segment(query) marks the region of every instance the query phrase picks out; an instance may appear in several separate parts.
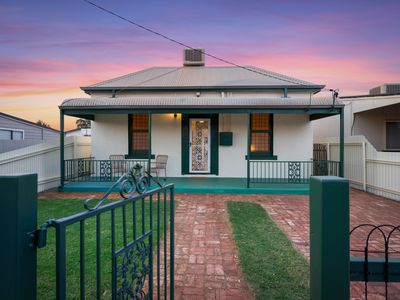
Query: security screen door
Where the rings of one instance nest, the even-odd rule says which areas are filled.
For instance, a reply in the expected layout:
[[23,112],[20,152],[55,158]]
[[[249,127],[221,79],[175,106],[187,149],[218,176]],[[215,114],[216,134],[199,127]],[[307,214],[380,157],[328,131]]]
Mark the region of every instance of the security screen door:
[[192,118],[189,123],[190,124],[189,149],[189,157],[190,173],[210,173],[210,119],[206,119]]

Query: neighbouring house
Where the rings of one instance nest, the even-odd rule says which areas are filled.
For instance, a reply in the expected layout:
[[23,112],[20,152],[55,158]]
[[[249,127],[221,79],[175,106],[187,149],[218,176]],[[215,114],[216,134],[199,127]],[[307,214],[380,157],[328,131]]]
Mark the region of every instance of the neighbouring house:
[[37,144],[46,142],[47,141],[58,140],[60,136],[60,132],[57,130],[31,122],[11,115],[0,112],[0,153],[2,153]]
[[[385,84],[372,89],[368,95],[363,95],[340,97],[344,105],[344,158],[344,176],[349,179],[352,186],[375,194],[400,201],[400,84]],[[314,133],[315,153],[328,160],[334,160],[338,158],[339,140],[339,131],[334,127],[339,125],[339,118],[334,116],[328,118],[320,119],[313,122]]]
[[[362,135],[379,151],[400,151],[400,84],[385,84],[378,87],[371,89],[368,95],[347,96],[340,98],[345,105],[344,112],[344,137],[358,135]],[[339,119],[336,115],[328,118],[317,120],[313,122],[314,132],[314,139],[317,140],[323,138],[339,136]]]
[[76,128],[65,132],[65,137],[76,136],[91,136],[91,128]]
[[[325,86],[304,81],[255,67],[221,66],[205,66],[203,50],[184,50],[183,66],[171,67],[154,67],[80,88],[92,97],[67,99],[60,106],[61,116],[60,125],[63,129],[65,115],[91,120],[92,150],[93,159],[79,162],[65,161],[62,173],[62,184],[73,181],[71,170],[78,169],[78,164],[86,170],[81,172],[80,181],[112,181],[114,173],[130,162],[139,162],[150,171],[150,163],[160,155],[168,156],[166,171],[168,177],[179,178],[212,178],[215,185],[219,178],[241,179],[236,183],[249,187],[253,183],[306,182],[311,175],[339,174],[339,161],[321,167],[313,162],[313,130],[310,121],[342,113],[343,106],[340,100],[314,96]],[[121,161],[118,168],[112,159],[117,156]]]

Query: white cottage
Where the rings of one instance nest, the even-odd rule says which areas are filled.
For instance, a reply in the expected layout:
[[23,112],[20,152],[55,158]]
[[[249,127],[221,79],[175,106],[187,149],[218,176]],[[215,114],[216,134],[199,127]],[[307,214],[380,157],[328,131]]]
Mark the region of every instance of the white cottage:
[[80,175],[88,180],[111,181],[115,179],[112,173],[116,170],[115,157],[119,157],[118,162],[121,167],[139,161],[150,170],[150,162],[160,155],[167,156],[166,174],[169,178],[194,177],[243,179],[247,188],[253,183],[292,182],[306,182],[311,175],[339,173],[339,162],[327,162],[322,166],[313,162],[313,133],[310,121],[341,113],[343,105],[331,98],[317,98],[313,96],[325,86],[293,78],[255,67],[215,66],[206,67],[202,50],[184,50],[183,66],[173,67],[154,67],[81,88],[92,97],[65,100],[60,107],[62,129],[65,115],[73,116],[92,120],[92,159],[81,159],[81,175],[70,171],[79,167],[76,160],[62,163],[62,184],[73,181]]

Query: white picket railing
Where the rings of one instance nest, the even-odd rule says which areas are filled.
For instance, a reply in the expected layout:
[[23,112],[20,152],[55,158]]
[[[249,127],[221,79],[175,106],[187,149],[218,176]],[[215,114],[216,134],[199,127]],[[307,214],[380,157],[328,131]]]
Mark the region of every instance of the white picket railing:
[[[12,175],[24,173],[38,173],[38,192],[60,186],[60,148],[58,140],[46,143],[38,144],[0,154],[0,175]],[[87,157],[91,156],[91,137],[73,136],[65,138],[65,146],[64,151],[65,159],[69,159]]]
[[[369,141],[363,136],[352,136],[345,138],[345,150],[344,173],[345,177],[349,179],[351,186],[378,195],[400,201],[400,152],[383,152],[377,151]],[[328,160],[335,160],[339,159],[339,142],[338,138],[327,138],[315,141],[315,143],[323,144],[327,145]]]

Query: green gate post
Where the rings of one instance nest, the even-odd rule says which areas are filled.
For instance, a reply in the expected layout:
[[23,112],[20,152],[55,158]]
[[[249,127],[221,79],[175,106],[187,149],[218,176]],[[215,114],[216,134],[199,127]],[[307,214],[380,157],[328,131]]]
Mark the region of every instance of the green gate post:
[[0,299],[8,299],[12,300],[21,299],[36,299],[36,247],[32,247],[31,243],[33,242],[29,237],[29,233],[37,229],[37,174],[27,174],[27,175],[11,176],[0,176],[0,232],[2,239],[0,250]]
[[251,143],[251,115],[249,112],[247,115],[248,120],[247,121],[247,154],[246,158],[247,168],[247,188],[250,188],[250,161]]
[[349,299],[349,183],[347,179],[334,176],[313,176],[310,181],[310,288],[311,300],[326,300]]

